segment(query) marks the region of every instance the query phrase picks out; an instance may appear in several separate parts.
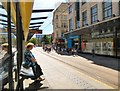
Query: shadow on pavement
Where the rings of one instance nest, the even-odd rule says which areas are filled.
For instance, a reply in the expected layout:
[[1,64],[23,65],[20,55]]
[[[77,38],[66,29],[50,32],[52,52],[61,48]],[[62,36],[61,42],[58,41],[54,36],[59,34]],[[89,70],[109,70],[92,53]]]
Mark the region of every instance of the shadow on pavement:
[[60,51],[57,51],[55,52],[61,55],[65,55],[70,56],[73,54],[69,53]]
[[[94,62],[92,63],[95,64],[106,67],[119,71],[120,71],[120,59],[115,58],[106,56],[98,55],[94,55],[87,53],[79,53],[81,52],[77,53],[77,55],[85,58]],[[58,54],[70,56],[73,55],[71,53],[61,52],[57,52]]]
[[[89,60],[88,61],[90,60],[94,62],[92,63],[95,64],[106,67],[110,68],[114,70],[120,71],[120,59],[115,58],[113,57],[107,56],[97,55],[93,55],[89,53],[79,53],[81,52],[77,53],[77,55],[85,58]],[[58,54],[70,56],[73,54],[69,53],[60,51],[57,51]]]
[[120,64],[119,59],[114,58],[110,57],[101,56],[97,55],[94,55],[94,56],[90,54],[87,54],[79,53],[79,56],[83,57],[94,62],[92,63],[95,64],[106,67],[113,69],[118,71],[120,66]]
[[29,87],[25,88],[25,90],[23,91],[35,91],[43,89],[47,89],[49,87],[40,87],[44,84],[40,83],[40,81],[34,81],[33,83],[29,84]]

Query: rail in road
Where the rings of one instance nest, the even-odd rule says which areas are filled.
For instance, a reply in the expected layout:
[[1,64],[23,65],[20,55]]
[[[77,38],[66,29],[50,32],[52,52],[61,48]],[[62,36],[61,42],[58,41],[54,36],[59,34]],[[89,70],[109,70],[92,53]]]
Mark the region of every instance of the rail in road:
[[[38,49],[35,49],[38,51],[48,56],[60,61],[61,62],[66,64],[85,74],[89,75],[89,77],[90,77],[95,80],[96,80],[101,83],[102,83],[114,88],[118,88],[118,72],[114,70],[104,67],[89,63],[93,61],[89,61],[89,62],[85,59],[80,57],[64,56],[59,55],[53,52],[50,53],[50,54],[43,52],[42,51],[39,47]],[[80,59],[82,60],[79,60]]]

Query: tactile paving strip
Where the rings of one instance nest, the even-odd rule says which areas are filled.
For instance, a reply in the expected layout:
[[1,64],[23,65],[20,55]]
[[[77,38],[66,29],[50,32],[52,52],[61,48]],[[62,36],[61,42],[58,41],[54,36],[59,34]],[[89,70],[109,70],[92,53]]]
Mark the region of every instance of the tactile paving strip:
[[96,88],[86,81],[82,79],[81,78],[76,76],[77,75],[74,75],[71,73],[67,71],[67,72],[62,73],[76,84],[82,89],[98,89]]

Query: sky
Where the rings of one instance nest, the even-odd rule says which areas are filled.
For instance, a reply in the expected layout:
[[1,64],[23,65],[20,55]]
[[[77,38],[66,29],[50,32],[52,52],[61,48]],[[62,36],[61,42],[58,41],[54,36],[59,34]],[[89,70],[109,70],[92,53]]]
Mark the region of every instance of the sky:
[[[55,11],[52,12],[47,12],[35,14],[32,14],[32,18],[33,17],[39,16],[37,17],[44,16],[42,17],[47,16],[48,16],[48,18],[43,20],[38,20],[40,21],[44,21],[44,22],[40,28],[38,28],[43,30],[43,34],[51,34],[53,31],[52,21],[53,17],[53,12]],[[35,0],[34,3],[33,9],[54,9],[58,7],[59,6],[61,2],[65,2],[65,0]],[[36,22],[34,21],[36,20],[32,21],[32,22]]]
[[[39,22],[43,21],[44,23],[40,25],[42,26],[38,29],[42,29],[43,30],[43,34],[52,34],[53,32],[53,24],[52,26],[53,12],[55,11],[51,12],[46,12],[36,13],[32,13],[31,18],[36,17],[44,17],[48,16],[48,18],[47,19],[37,20],[32,20],[31,23],[38,22]],[[67,0],[34,0],[33,10],[34,9],[54,9],[54,10],[61,4],[59,3],[64,2]],[[0,9],[0,13],[5,14],[6,14],[6,11],[2,9]],[[0,19],[3,19],[3,18],[4,17],[0,16]],[[6,19],[4,19],[4,20],[8,20]],[[0,27],[2,27],[1,24]]]

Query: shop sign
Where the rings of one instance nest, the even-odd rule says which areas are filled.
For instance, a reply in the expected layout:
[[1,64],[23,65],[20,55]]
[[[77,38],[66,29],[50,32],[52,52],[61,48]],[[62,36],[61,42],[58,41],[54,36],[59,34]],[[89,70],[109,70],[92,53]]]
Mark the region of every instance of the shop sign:
[[111,34],[105,34],[97,35],[96,37],[98,38],[109,37],[113,36],[112,32]]
[[75,39],[73,38],[78,38],[78,36],[71,36],[68,38]]

